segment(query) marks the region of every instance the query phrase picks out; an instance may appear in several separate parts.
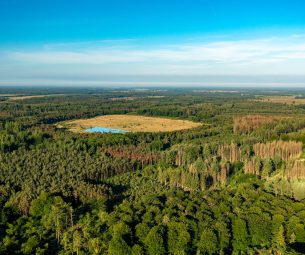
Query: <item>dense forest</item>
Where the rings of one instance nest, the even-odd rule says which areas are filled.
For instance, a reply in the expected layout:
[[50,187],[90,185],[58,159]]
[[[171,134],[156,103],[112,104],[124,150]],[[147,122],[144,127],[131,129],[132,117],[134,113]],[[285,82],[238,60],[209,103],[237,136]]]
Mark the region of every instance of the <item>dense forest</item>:
[[[305,105],[292,103],[275,103],[256,99],[266,96],[297,95],[296,99],[305,97],[305,91],[236,90],[156,89],[140,89],[24,88],[3,88],[0,92],[0,254],[106,254],[110,255],[257,254],[305,254]],[[128,114],[148,116],[158,116],[195,121],[203,124],[193,129],[171,132],[110,134],[88,133],[74,133],[55,125],[60,121],[80,119],[109,114]],[[25,96],[18,100],[12,100],[11,95]],[[25,97],[31,95],[41,95],[41,97]]]

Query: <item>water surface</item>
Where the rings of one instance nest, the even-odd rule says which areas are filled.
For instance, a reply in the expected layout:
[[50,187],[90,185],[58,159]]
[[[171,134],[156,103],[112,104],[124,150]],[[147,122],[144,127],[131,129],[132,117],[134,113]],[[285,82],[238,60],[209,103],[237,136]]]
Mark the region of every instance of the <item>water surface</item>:
[[109,128],[96,126],[97,127],[92,127],[85,130],[86,132],[90,132],[105,133],[125,133],[129,131],[118,129]]

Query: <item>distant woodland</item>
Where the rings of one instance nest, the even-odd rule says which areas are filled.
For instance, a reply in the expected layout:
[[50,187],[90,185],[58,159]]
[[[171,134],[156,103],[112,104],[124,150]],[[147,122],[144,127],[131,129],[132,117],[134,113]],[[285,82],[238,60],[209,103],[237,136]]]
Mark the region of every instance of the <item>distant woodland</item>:
[[[254,100],[257,95],[271,97],[273,92],[266,91],[246,90],[229,93],[225,91],[164,90],[151,89],[145,90],[73,89],[49,88],[43,89],[1,88],[0,100],[0,254],[63,254],[153,255],[258,254],[305,254],[305,105],[278,103]],[[158,116],[199,122],[203,125],[192,129],[170,132],[113,134],[83,133],[78,134],[56,126],[59,121],[88,118],[108,114],[128,114],[148,116]],[[10,100],[5,94],[50,96]],[[294,92],[278,91],[277,96],[289,96]],[[298,91],[298,95],[305,95],[305,91]]]

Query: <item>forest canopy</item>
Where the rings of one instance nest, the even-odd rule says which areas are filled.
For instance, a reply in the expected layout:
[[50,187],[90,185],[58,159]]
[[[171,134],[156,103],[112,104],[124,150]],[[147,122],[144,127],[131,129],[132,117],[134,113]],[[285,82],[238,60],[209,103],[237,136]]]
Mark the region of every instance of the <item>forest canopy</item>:
[[[0,254],[78,254],[140,255],[225,254],[305,254],[305,105],[278,100],[282,96],[286,99],[296,95],[305,95],[305,91],[238,90],[234,92],[186,89],[111,90],[107,89],[55,88],[41,89],[1,88],[0,115]],[[154,117],[199,124],[189,129],[175,130],[168,132],[129,132],[124,134],[71,132],[68,128],[58,128],[58,123],[112,115],[127,118],[131,116]],[[8,95],[19,95],[13,101]],[[277,100],[269,100],[276,92]]]

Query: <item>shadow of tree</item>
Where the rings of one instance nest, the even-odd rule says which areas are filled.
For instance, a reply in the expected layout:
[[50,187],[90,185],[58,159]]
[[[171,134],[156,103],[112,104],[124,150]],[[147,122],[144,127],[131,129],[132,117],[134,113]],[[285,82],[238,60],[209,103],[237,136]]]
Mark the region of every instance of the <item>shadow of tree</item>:
[[296,252],[301,254],[305,254],[305,243],[303,242],[296,242],[294,243],[289,245],[289,247],[295,251]]
[[121,203],[126,197],[126,195],[124,195],[124,192],[129,188],[124,185],[120,185],[108,184],[111,188],[113,193],[113,198],[108,200],[107,202],[107,206],[108,210],[112,211],[114,206],[115,206]]

